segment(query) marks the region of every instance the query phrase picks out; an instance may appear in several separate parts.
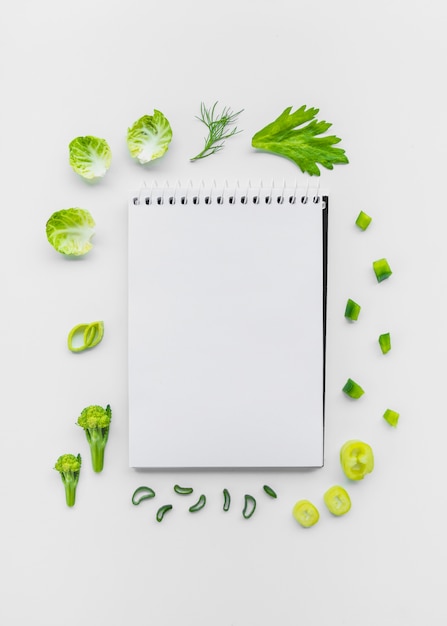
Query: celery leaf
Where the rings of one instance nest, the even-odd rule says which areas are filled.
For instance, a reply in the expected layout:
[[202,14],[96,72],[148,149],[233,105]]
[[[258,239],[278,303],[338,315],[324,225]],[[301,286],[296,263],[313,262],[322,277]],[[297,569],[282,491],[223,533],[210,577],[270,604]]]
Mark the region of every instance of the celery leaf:
[[333,125],[325,121],[318,121],[315,116],[319,113],[319,109],[313,108],[306,109],[305,104],[291,114],[292,107],[287,107],[278,118],[252,136],[252,146],[257,149],[273,153],[291,159],[302,171],[317,176],[321,175],[317,163],[332,171],[334,164],[339,163],[350,163],[343,149],[333,146],[342,140],[334,135],[321,136]]

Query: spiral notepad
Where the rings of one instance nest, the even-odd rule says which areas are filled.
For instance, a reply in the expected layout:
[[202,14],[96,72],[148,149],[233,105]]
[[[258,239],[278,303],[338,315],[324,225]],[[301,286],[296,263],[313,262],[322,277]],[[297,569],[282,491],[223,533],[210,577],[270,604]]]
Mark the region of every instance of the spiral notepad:
[[318,467],[323,465],[326,272],[328,197],[318,192],[293,186],[248,188],[200,185],[143,188],[130,199],[128,210],[129,438],[130,467],[140,468],[273,468]]

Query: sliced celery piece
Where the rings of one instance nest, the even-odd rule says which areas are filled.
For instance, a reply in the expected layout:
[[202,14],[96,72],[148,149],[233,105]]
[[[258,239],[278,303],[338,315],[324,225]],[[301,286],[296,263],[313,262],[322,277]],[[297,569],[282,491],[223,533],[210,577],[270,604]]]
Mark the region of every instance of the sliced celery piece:
[[302,526],[306,528],[310,527],[314,525],[318,522],[319,518],[319,512],[317,508],[310,501],[306,500],[299,500],[294,506],[292,512],[293,516],[298,523]]
[[383,258],[373,262],[373,268],[378,282],[381,282],[391,276],[392,272],[387,260]]
[[399,413],[393,410],[389,409],[387,409],[383,415],[384,419],[393,427],[397,427],[398,422],[400,415]]
[[364,394],[364,390],[360,385],[350,378],[348,378],[345,384],[342,389],[345,394],[354,399],[358,399]]
[[374,457],[372,449],[367,443],[357,440],[348,440],[342,447],[340,451],[340,460],[342,468],[347,478],[351,480],[362,480],[365,476],[367,474],[372,472],[374,468]]
[[350,319],[348,320],[354,321],[358,320],[359,314],[360,314],[361,306],[353,300],[349,298],[347,301],[345,311],[345,318]]
[[379,342],[382,353],[384,354],[388,353],[391,349],[391,339],[389,331],[388,333],[381,334],[379,337]]
[[336,516],[340,516],[346,514],[350,510],[351,506],[351,502],[350,497],[347,491],[342,487],[338,485],[334,485],[328,489],[325,493],[323,497],[325,503],[328,509],[332,514]]
[[361,210],[356,220],[355,224],[363,231],[367,229],[372,220],[372,219],[369,215],[362,211]]

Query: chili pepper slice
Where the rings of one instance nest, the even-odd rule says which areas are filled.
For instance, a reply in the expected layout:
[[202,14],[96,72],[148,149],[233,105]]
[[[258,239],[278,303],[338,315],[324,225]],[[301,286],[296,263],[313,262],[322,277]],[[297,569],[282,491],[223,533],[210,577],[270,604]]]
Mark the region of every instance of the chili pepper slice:
[[135,505],[139,505],[143,501],[155,497],[155,492],[152,488],[145,486],[139,486],[134,492],[132,496],[132,503]]
[[89,349],[95,346],[102,340],[104,332],[104,323],[101,321],[97,321],[87,325],[87,327],[84,331],[84,343]]
[[197,502],[189,508],[189,511],[193,513],[203,509],[206,503],[206,496],[203,494],[201,494]]
[[385,354],[391,350],[391,339],[389,331],[388,333],[384,333],[380,335],[378,340],[382,353]]
[[355,223],[362,231],[366,230],[370,223],[371,223],[372,219],[369,215],[362,211],[360,211]]
[[397,427],[398,422],[400,415],[399,413],[393,410],[389,409],[387,409],[383,415],[384,419],[393,427]]
[[299,500],[294,506],[292,512],[293,516],[298,523],[305,528],[311,527],[317,523],[319,519],[319,512],[313,503],[307,500]]
[[[78,324],[70,330],[67,341],[68,347],[71,352],[81,352],[87,349],[95,347],[103,338],[104,330],[104,323],[101,321],[97,321],[89,324]],[[82,343],[76,345],[81,338],[82,338]]]
[[354,399],[358,399],[364,394],[364,390],[360,385],[350,378],[348,378],[345,384],[342,389],[345,394]]
[[229,492],[225,487],[223,490],[224,503],[223,504],[223,509],[226,513],[229,510],[231,502],[231,497]]
[[189,487],[183,487],[177,484],[174,486],[174,490],[177,494],[184,495],[188,495],[192,493],[193,493],[193,488]]
[[159,508],[156,514],[156,521],[161,522],[168,511],[172,510],[173,506],[169,504],[168,504]]
[[277,498],[277,495],[275,491],[268,485],[264,485],[263,488],[266,494],[273,498]]
[[360,314],[361,306],[353,300],[349,298],[348,300],[347,300],[344,317],[352,321],[354,321],[358,320],[359,314]]
[[325,493],[323,497],[325,503],[328,509],[332,514],[336,516],[340,516],[346,514],[350,510],[351,506],[351,502],[350,497],[347,491],[342,487],[338,485],[334,485],[328,489]]
[[256,508],[256,500],[253,496],[249,494],[245,494],[244,499],[244,507],[242,512],[243,516],[245,519],[249,519],[254,513]]
[[387,260],[383,258],[373,262],[373,268],[378,282],[381,282],[391,276],[392,272]]
[[357,440],[349,440],[341,447],[340,454],[340,460],[342,468],[346,476],[351,480],[362,480],[367,474],[372,472],[374,468],[374,457],[372,449],[367,443]]

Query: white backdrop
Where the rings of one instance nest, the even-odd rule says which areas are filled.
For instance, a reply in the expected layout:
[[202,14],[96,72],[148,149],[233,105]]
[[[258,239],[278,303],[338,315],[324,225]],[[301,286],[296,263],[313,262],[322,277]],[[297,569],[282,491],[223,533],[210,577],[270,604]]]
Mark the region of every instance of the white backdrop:
[[[445,3],[395,0],[366,4],[350,0],[305,3],[298,0],[204,2],[113,0],[62,2],[5,1],[0,36],[1,82],[0,196],[2,217],[1,273],[0,528],[1,623],[10,626],[159,624],[163,626],[332,625],[392,626],[446,623],[443,566],[447,557],[445,534],[445,322],[444,318],[445,208],[441,185],[445,163]],[[325,468],[315,471],[253,472],[137,472],[128,468],[127,382],[126,239],[128,197],[144,181],[237,179],[318,183],[330,193],[330,213]],[[319,118],[331,121],[351,162],[310,180],[291,161],[252,150],[251,136],[286,108],[304,105],[320,108]],[[73,206],[88,208],[98,224],[94,248],[84,259],[72,262],[57,254],[45,240],[45,222],[53,211]],[[167,156],[145,168],[130,159],[125,142],[127,127],[155,107],[166,114],[175,134]],[[243,132],[231,139],[221,153],[193,164],[188,159],[200,150],[204,131],[196,119],[201,101],[245,109],[239,120]],[[93,186],[84,183],[68,166],[68,142],[87,133],[107,138],[113,151],[113,164],[103,181]],[[102,475],[91,472],[83,431],[74,424],[84,406],[111,403],[114,416]],[[134,507],[129,498],[139,484],[150,484],[165,502],[178,481],[208,495],[207,507],[195,516],[180,507],[157,525],[154,502]],[[348,438],[362,438],[374,447],[377,468],[361,483],[347,485],[338,462],[339,447]],[[60,454],[71,451],[85,456],[75,508],[65,507],[62,483],[52,466]],[[103,342],[88,354],[72,355],[66,348],[66,334],[76,323],[102,318],[107,326]],[[333,482],[348,486],[354,506],[346,518],[335,519],[323,509],[322,494]],[[316,527],[304,531],[291,517],[292,505],[303,497],[318,504],[322,516]],[[359,380],[367,392],[359,402],[349,402],[340,390],[348,376]],[[387,257],[394,272],[389,280],[377,285],[371,270],[372,260]],[[258,510],[250,520],[242,519],[240,503],[246,492],[259,494]],[[350,326],[342,316],[348,296],[362,304],[361,320]],[[377,336],[389,329],[394,346],[386,358],[378,351]],[[369,230],[362,234],[353,224],[361,208],[374,217]],[[400,411],[399,428],[391,429],[381,417],[387,407]],[[234,507],[225,515],[221,509],[221,491],[226,486],[232,492]],[[276,502],[261,497],[261,485],[269,483],[279,492]]]

